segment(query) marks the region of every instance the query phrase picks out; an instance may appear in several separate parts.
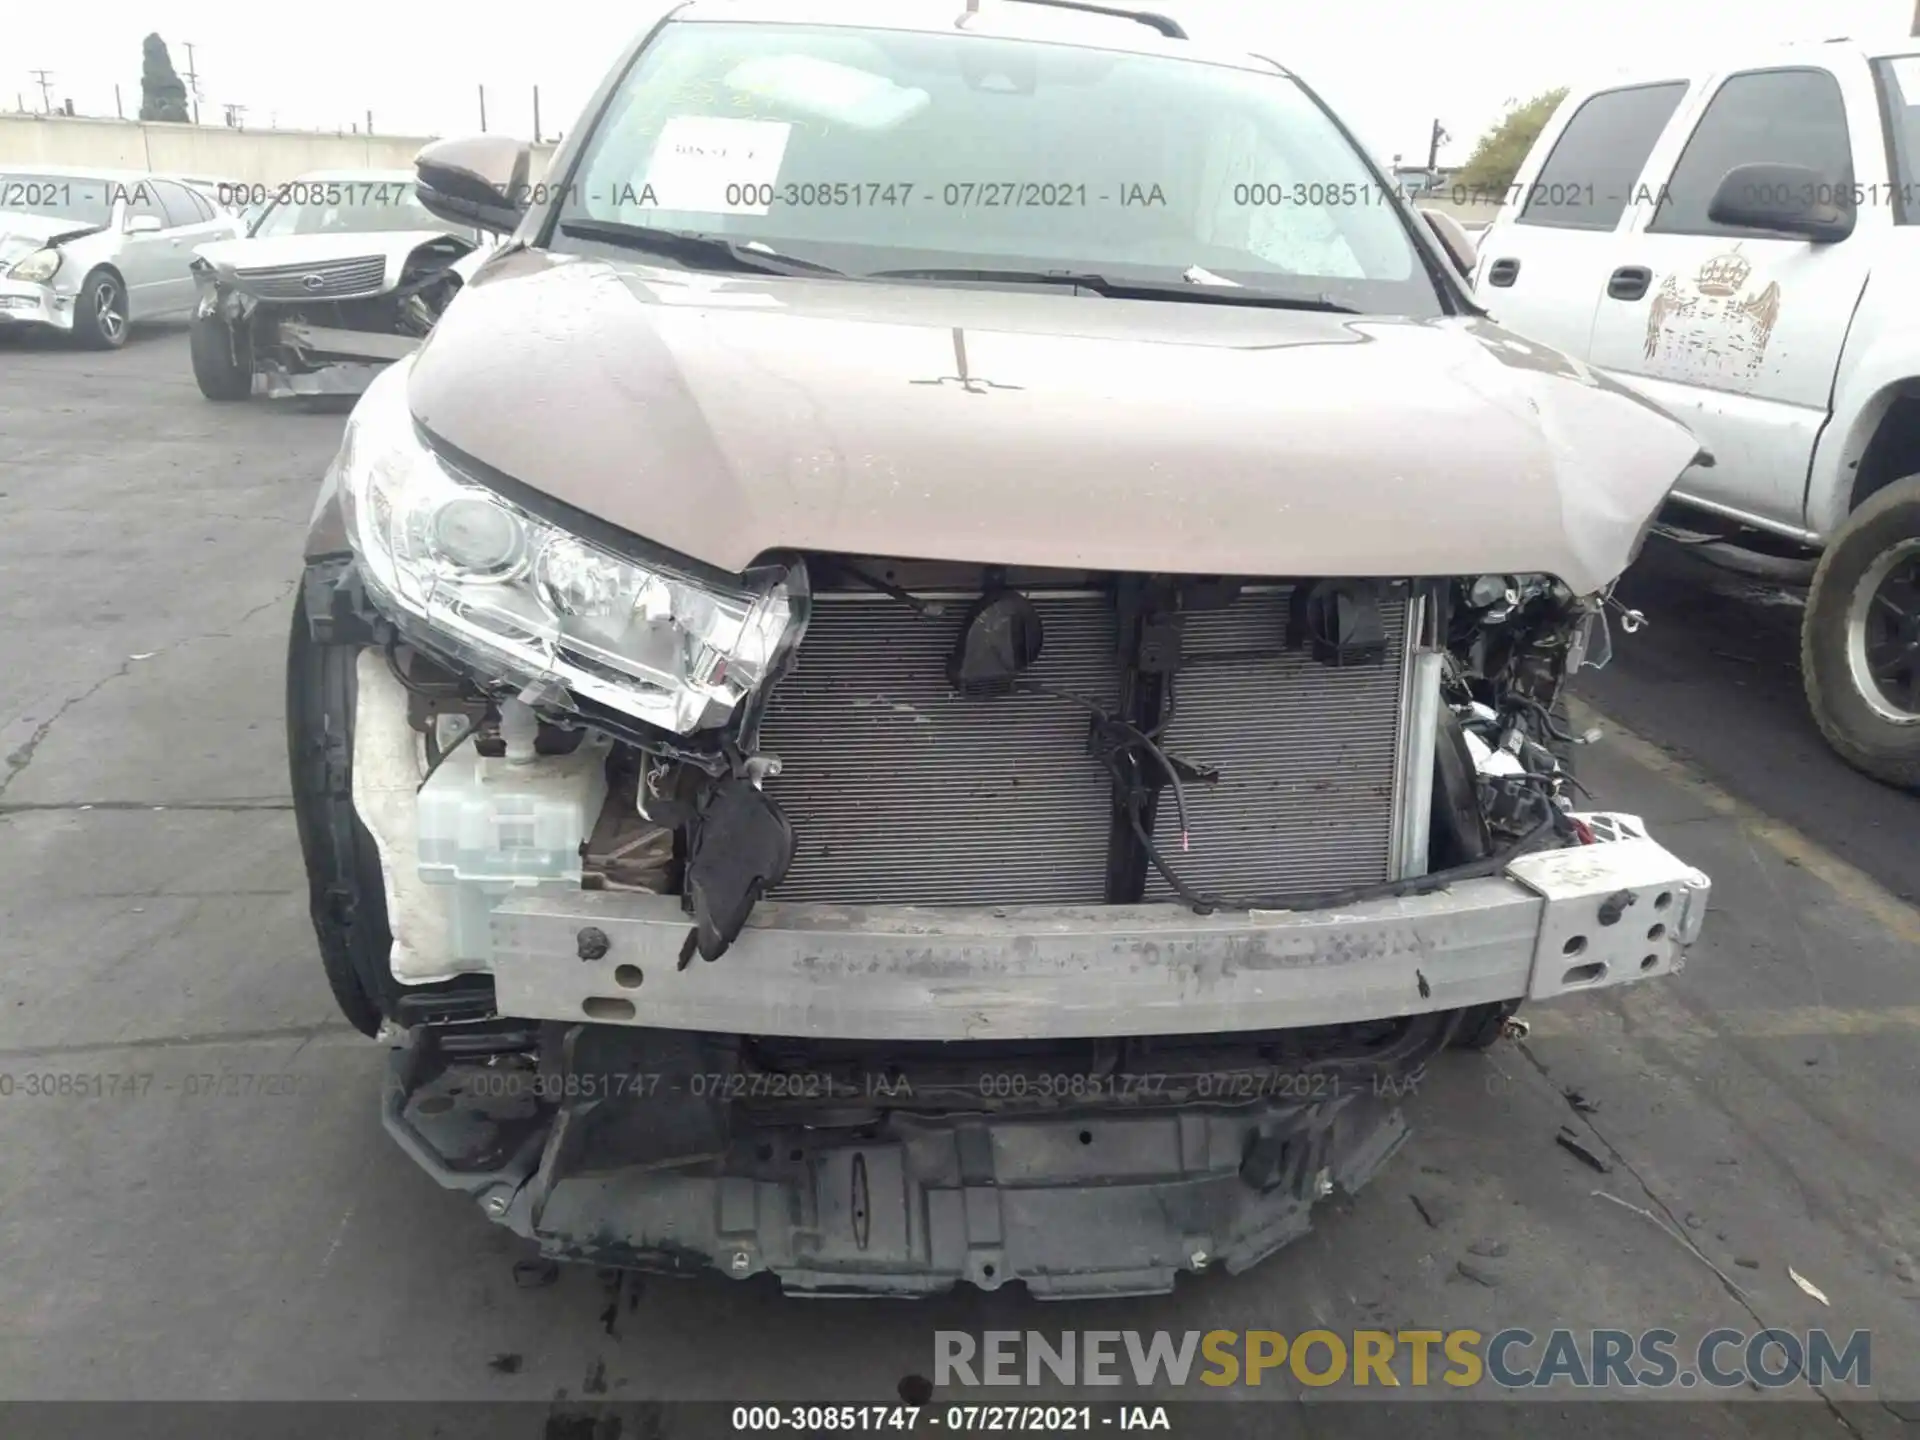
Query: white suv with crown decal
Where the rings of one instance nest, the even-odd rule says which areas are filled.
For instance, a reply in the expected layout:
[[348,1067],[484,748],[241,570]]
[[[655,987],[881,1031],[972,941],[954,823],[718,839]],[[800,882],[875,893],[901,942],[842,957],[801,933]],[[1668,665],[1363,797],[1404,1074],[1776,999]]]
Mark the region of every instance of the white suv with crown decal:
[[1801,652],[1808,702],[1829,743],[1854,766],[1890,784],[1920,788],[1920,326],[1920,38],[1878,48],[1843,41],[1735,56],[1704,72],[1653,64],[1643,74],[1570,93],[1539,138],[1480,244],[1474,294],[1501,324],[1576,357],[1637,388],[1694,429],[1708,454],[1681,477],[1661,530],[1737,567],[1810,581]]

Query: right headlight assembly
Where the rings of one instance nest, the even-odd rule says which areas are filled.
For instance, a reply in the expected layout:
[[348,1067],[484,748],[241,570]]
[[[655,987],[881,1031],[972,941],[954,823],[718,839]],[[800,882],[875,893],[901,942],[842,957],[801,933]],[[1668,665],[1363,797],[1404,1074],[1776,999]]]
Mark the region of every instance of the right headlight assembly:
[[442,461],[420,438],[406,403],[406,360],[377,376],[353,411],[335,466],[350,538],[374,599],[397,619],[418,621],[463,659],[506,683],[553,685],[679,735],[719,724],[765,680],[795,617],[795,599],[804,594],[804,574],[775,570],[757,587],[724,588],[618,553],[540,519]]

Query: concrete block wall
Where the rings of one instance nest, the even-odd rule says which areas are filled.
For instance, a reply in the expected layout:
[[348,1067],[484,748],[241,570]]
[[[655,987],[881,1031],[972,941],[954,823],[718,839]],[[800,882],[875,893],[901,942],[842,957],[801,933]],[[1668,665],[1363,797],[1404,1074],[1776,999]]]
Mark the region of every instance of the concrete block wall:
[[[0,169],[49,164],[158,171],[267,184],[281,183],[310,171],[326,169],[409,169],[418,150],[433,138],[292,131],[236,130],[221,126],[0,113]],[[550,144],[535,147],[533,178],[539,178],[554,147]]]

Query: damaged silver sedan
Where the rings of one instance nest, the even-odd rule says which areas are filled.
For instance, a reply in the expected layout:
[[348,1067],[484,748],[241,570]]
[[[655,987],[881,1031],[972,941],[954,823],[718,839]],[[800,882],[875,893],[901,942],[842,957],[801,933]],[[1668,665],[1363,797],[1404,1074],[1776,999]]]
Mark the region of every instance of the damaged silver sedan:
[[1373,1176],[1408,1136],[1396,1099],[1443,1048],[1492,1044],[1521,1004],[1668,976],[1703,923],[1709,881],[1629,817],[1583,807],[1561,700],[1572,676],[1610,653],[1609,593],[1697,445],[1682,426],[1617,385],[1488,323],[1463,291],[1458,262],[1301,82],[1268,59],[1204,50],[1163,20],[988,0],[956,28],[951,6],[693,0],[636,42],[553,163],[551,186],[528,187],[526,151],[496,136],[440,143],[420,156],[421,198],[438,214],[511,233],[415,352],[377,377],[356,408],[316,509],[291,640],[287,703],[292,780],[322,959],[343,1012],[391,1047],[385,1126],[424,1168],[550,1255],[609,1266],[774,1275],[793,1292],[910,1294],[1018,1281],[1044,1297],[1161,1292],[1184,1270],[1244,1269],[1304,1232],[1316,1202]]
[[[273,187],[257,187],[264,200],[245,237],[198,246],[191,265],[196,294],[190,340],[192,368],[202,394],[215,401],[244,400],[254,395],[358,395],[381,368],[412,352],[485,254],[477,231],[441,220],[419,204],[410,171],[325,171]],[[235,187],[234,200],[250,198],[254,187]]]

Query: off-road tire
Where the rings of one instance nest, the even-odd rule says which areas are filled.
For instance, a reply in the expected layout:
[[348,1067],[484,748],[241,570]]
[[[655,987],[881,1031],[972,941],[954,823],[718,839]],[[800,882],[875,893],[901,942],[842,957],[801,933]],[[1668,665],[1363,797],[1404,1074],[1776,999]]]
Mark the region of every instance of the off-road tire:
[[193,373],[202,395],[211,401],[222,402],[243,401],[251,397],[253,376],[249,355],[245,361],[235,359],[236,339],[229,324],[217,316],[196,315],[191,322],[190,351]]
[[312,639],[303,598],[294,605],[285,684],[289,769],[294,809],[310,891],[310,911],[326,976],[337,1004],[347,1020],[366,1035],[376,1034],[383,1017],[382,998],[391,1003],[398,989],[390,970],[391,937],[385,906],[384,881],[377,846],[359,818],[352,799],[352,723],[357,692],[355,647],[318,644]]
[[1854,768],[1891,786],[1920,791],[1920,723],[1902,724],[1878,714],[1861,693],[1849,665],[1847,625],[1854,596],[1870,567],[1896,544],[1920,537],[1920,474],[1884,487],[1858,508],[1831,540],[1814,574],[1802,628],[1801,657],[1805,694],[1814,719],[1831,747]]
[[[75,306],[73,336],[84,349],[113,350],[124,347],[130,315],[124,282],[110,269],[99,267],[89,273],[83,282]],[[117,302],[117,312],[120,318],[117,328],[103,326],[102,311],[112,312],[112,302]]]

